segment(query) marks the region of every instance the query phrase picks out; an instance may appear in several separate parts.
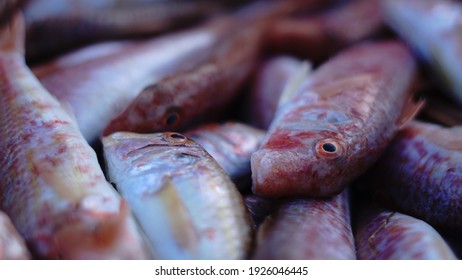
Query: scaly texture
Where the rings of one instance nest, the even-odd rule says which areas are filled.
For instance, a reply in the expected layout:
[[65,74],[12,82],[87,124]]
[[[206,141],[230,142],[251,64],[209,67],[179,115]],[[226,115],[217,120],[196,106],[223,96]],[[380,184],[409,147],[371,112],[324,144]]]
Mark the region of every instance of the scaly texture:
[[375,165],[361,179],[360,189],[368,193],[391,209],[395,209],[401,212],[412,215],[424,220],[435,227],[441,227],[451,230],[462,231],[462,145],[460,141],[462,137],[462,127],[446,128],[433,124],[414,121],[401,130]]
[[451,249],[438,232],[425,222],[404,214],[383,210],[369,209],[368,214],[358,221],[355,232],[355,236],[357,248],[358,259],[364,259],[369,260],[373,259],[384,260],[422,260],[457,259]]
[[131,206],[138,221],[150,242],[153,255],[160,259],[242,259],[247,256],[251,239],[251,231],[250,220],[240,195],[234,185],[224,171],[202,147],[178,133],[139,134],[119,132],[103,138],[104,152],[109,178],[116,186],[118,190]]
[[403,122],[412,116],[419,107],[412,102],[412,86],[417,73],[414,59],[404,44],[396,41],[383,41],[358,45],[342,52],[324,64],[300,85],[294,84],[292,90],[284,93],[274,119],[260,149],[252,155],[251,163],[254,193],[272,197],[301,195],[310,196],[327,196],[341,192],[344,186],[366,170],[379,156]]
[[75,122],[53,97],[46,91],[26,66],[21,52],[23,32],[21,18],[17,17],[11,30],[4,30],[0,36],[0,176],[0,206],[11,218],[15,226],[26,241],[35,255],[40,258],[115,259],[142,258],[146,257],[140,235],[127,207],[105,179],[94,152],[79,132]]
[[235,183],[245,182],[251,178],[250,160],[251,154],[257,150],[263,139],[265,132],[244,124],[233,122],[227,122],[223,124],[218,124],[214,123],[203,125],[192,130],[186,132],[185,136],[189,137],[199,144],[208,152],[227,173]]
[[353,235],[350,223],[350,214],[347,189],[343,193],[328,199],[299,199],[289,200],[279,206],[279,209],[265,220],[258,230],[256,250],[254,256],[255,259],[314,259],[318,260],[335,259],[356,259]]

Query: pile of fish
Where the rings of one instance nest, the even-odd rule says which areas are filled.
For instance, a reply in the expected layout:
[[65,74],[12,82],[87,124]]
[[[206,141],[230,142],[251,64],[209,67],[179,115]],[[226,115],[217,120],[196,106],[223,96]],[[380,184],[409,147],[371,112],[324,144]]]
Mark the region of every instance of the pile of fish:
[[0,0],[0,259],[456,259],[462,256],[462,85],[458,75],[462,72],[462,3],[448,0],[276,0],[237,1],[175,0],[99,1]]

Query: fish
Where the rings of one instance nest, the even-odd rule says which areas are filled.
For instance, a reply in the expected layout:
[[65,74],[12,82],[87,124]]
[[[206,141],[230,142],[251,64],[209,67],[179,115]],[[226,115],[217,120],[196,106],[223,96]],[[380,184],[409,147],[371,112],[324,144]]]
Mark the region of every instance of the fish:
[[257,150],[263,139],[265,131],[257,129],[251,126],[233,121],[229,121],[221,124],[217,123],[205,124],[185,132],[184,135],[193,140],[204,148],[217,162],[225,171],[236,185],[240,191],[246,191],[251,182],[251,177],[250,158],[252,153]]
[[346,49],[323,64],[305,79],[297,79],[282,96],[273,121],[260,148],[251,157],[251,165],[254,193],[262,196],[273,197],[301,196],[312,197],[330,196],[341,192],[346,185],[363,173],[374,163],[392,139],[400,127],[413,118],[424,104],[423,100],[414,100],[413,88],[418,78],[416,63],[411,53],[403,43],[393,40],[366,42]]
[[274,210],[278,208],[279,201],[274,199],[268,198],[263,197],[252,194],[243,194],[244,202],[248,210],[250,215],[253,222],[253,227],[256,231],[266,217],[273,213]]
[[177,131],[182,132],[202,122],[216,120],[237,97],[239,90],[249,78],[257,63],[261,44],[261,25],[245,28],[218,46],[213,56],[193,70],[167,77],[143,90],[123,112],[112,120],[102,134],[107,135],[119,131],[129,131],[141,133],[147,133],[167,131]]
[[269,127],[274,117],[277,107],[279,99],[286,85],[292,76],[302,67],[303,61],[295,57],[287,55],[280,55],[268,59],[259,66],[253,79],[251,93],[248,101],[247,118],[252,125],[261,129],[267,130]]
[[[218,27],[202,27],[141,41],[118,44],[114,42],[104,43],[109,45],[88,46],[85,50],[80,50],[74,55],[69,55],[55,62],[51,62],[38,66],[37,76],[42,84],[62,103],[69,105],[86,140],[91,143],[97,141],[110,121],[124,110],[137,96],[143,89],[152,83],[172,73],[192,67],[206,57],[208,52],[219,40],[226,27],[220,26]],[[93,53],[93,57],[83,60],[80,64],[76,58],[83,54]],[[113,48],[107,54],[99,50]],[[76,61],[71,63],[63,61]],[[49,68],[45,72],[43,68]]]
[[317,3],[317,1],[269,1],[267,2],[259,2],[238,12],[236,20],[240,21],[241,30],[236,30],[234,35],[230,35],[213,51],[209,57],[196,68],[177,75],[171,75],[158,82],[146,87],[125,110],[113,119],[105,129],[103,135],[107,135],[119,131],[129,131],[141,133],[147,133],[167,131],[175,131],[182,132],[201,122],[215,120],[238,95],[239,90],[248,79],[255,68],[261,52],[263,34],[269,21],[282,17],[309,3]]
[[96,9],[89,6],[74,9],[65,13],[54,14],[44,17],[31,17],[27,22],[27,28],[26,55],[28,63],[35,63],[47,60],[65,52],[96,42],[128,38],[140,38],[144,36],[152,36],[198,23],[213,15],[221,13],[226,9],[221,3],[206,1],[166,1],[162,2],[156,1],[151,3],[116,5],[112,4]]
[[9,217],[4,213],[0,211],[0,260],[26,260],[31,258],[31,255],[23,239],[19,234],[12,223]]
[[243,203],[241,196],[229,177],[213,158],[199,145],[185,136],[176,132],[168,132],[148,134],[140,134],[129,132],[116,132],[102,139],[107,173],[109,179],[132,208],[135,216],[150,243],[151,254],[157,259],[244,259],[248,254],[252,238],[252,232],[249,215]]
[[46,91],[26,65],[24,57],[24,23],[21,15],[17,14],[11,24],[0,31],[0,176],[0,208],[8,215],[35,257],[49,259],[144,259],[150,257],[144,248],[145,243],[127,205],[106,180],[95,153],[82,136],[73,117],[50,93]]
[[435,229],[425,222],[414,217],[397,212],[377,207],[366,210],[363,209],[361,217],[358,217],[355,228],[355,237],[358,259],[367,260],[453,260],[457,259],[452,250],[443,238]]
[[462,175],[462,145],[460,139],[462,139],[462,126],[444,127],[440,125],[414,120],[400,130],[381,157],[358,182],[358,188],[361,192],[369,194],[373,198],[388,208],[422,219],[434,227],[445,229],[452,232],[460,232],[462,228]]
[[460,107],[462,104],[462,82],[459,77],[459,74],[462,70],[462,57],[460,50],[462,47],[462,3],[455,1],[425,0],[409,0],[404,1],[396,0],[387,0],[382,2],[382,8],[385,21],[400,37],[410,45],[418,57],[429,65],[432,73],[438,78],[440,87],[449,99]]
[[356,0],[354,1],[341,1],[340,5],[336,5],[332,8],[324,11],[297,18],[285,18],[274,22],[266,33],[265,41],[266,51],[272,54],[290,54],[318,63],[325,61],[328,57],[336,53],[342,49],[369,38],[382,34],[385,28],[379,0]]
[[356,259],[353,234],[350,222],[350,214],[348,196],[348,190],[346,189],[338,195],[328,198],[314,198],[310,199],[306,198],[287,199],[279,205],[278,209],[264,220],[257,231],[256,244],[256,248],[253,257],[255,259],[281,259],[285,260],[302,259],[321,260],[352,259]]

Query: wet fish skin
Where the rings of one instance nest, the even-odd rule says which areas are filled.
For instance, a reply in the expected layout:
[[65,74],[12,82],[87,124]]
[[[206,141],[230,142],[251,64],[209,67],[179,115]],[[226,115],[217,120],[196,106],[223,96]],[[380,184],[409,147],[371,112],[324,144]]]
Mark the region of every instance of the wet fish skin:
[[250,158],[252,153],[257,150],[263,139],[265,132],[245,124],[231,121],[222,124],[214,123],[205,124],[191,130],[188,130],[184,135],[201,145],[217,162],[226,172],[241,191],[245,191],[250,184],[251,173],[250,164]]
[[383,209],[367,209],[367,214],[363,214],[358,220],[355,230],[355,237],[358,259],[369,260],[426,260],[457,259],[449,246],[437,231],[429,225],[423,221],[401,213]]
[[308,59],[314,62],[321,62],[341,49],[381,33],[385,26],[382,18],[379,0],[358,0],[356,1],[347,1],[339,6],[327,11],[305,17],[297,18],[288,18],[275,21],[266,33],[265,41],[267,51],[271,53],[287,53]]
[[77,127],[75,121],[42,86],[27,67],[23,58],[24,30],[21,16],[17,16],[9,28],[2,30],[0,37],[0,176],[0,208],[8,214],[18,231],[25,240],[34,256],[41,258],[88,259],[138,259],[147,257],[140,235],[128,208],[105,179],[94,152],[82,136]]
[[10,260],[31,259],[31,256],[29,252],[23,239],[16,230],[8,216],[4,213],[0,211],[0,260]]
[[434,74],[439,78],[440,84],[449,98],[459,106],[462,106],[462,84],[459,74],[462,70],[462,57],[460,53],[462,46],[462,37],[461,33],[462,19],[462,4],[457,1],[423,0],[409,0],[404,1],[398,0],[387,0],[382,2],[382,8],[385,22],[401,36],[403,40],[410,44],[418,55],[431,66]]
[[300,195],[305,196],[328,196],[341,192],[344,186],[365,171],[379,156],[402,124],[414,116],[421,106],[412,102],[412,87],[417,77],[415,61],[405,45],[397,41],[379,41],[366,43],[347,49],[324,64],[290,94],[280,106],[260,149],[252,155],[251,162],[253,185],[253,192],[262,196],[275,197]]
[[[49,68],[52,70],[43,72],[44,76],[37,76],[43,84],[60,102],[69,104],[76,118],[80,129],[88,142],[94,142],[102,133],[107,124],[127,107],[145,87],[169,74],[192,67],[207,56],[207,52],[215,45],[224,32],[222,27],[213,28],[203,27],[151,39],[141,42],[126,44],[107,54],[76,64],[65,64],[63,68],[57,67],[57,63],[51,62]],[[95,47],[101,50],[102,44]],[[67,60],[73,60],[68,55]],[[115,43],[110,43],[112,48]],[[81,55],[81,50],[76,55]],[[41,69],[48,66],[40,66]],[[92,51],[87,49],[87,53]]]
[[462,206],[460,202],[462,198],[462,168],[460,163],[462,159],[462,146],[460,142],[462,135],[462,127],[445,128],[435,124],[413,121],[400,131],[379,160],[361,179],[361,183],[358,187],[361,191],[369,194],[389,208],[417,217],[438,228],[443,228],[453,232],[462,230]]
[[241,87],[247,80],[256,66],[261,44],[262,25],[258,24],[247,28],[233,36],[220,45],[211,58],[204,62],[197,68],[187,72],[166,78],[142,91],[123,113],[113,119],[104,132],[104,136],[117,131],[130,131],[144,133],[167,131],[182,131],[195,125],[202,121],[212,121],[214,116],[219,116],[237,96]]
[[269,59],[263,62],[256,71],[256,76],[253,82],[252,90],[247,111],[249,122],[261,129],[268,129],[274,117],[279,99],[290,77],[294,75],[299,68],[301,67],[302,61],[292,56],[284,55],[280,55]]
[[272,214],[266,218],[264,222],[260,226],[257,233],[257,244],[253,259],[310,259],[314,260],[341,259],[356,259],[353,235],[350,223],[348,195],[348,191],[346,190],[340,194],[331,198],[319,199],[291,199],[281,203],[278,209]]
[[243,259],[247,256],[251,240],[251,231],[250,220],[241,197],[236,188],[224,171],[202,147],[179,133],[172,132],[149,134],[140,134],[125,132],[119,132],[103,138],[104,152],[109,179],[116,185],[118,190],[131,206],[138,221],[150,242],[153,256],[160,259]]

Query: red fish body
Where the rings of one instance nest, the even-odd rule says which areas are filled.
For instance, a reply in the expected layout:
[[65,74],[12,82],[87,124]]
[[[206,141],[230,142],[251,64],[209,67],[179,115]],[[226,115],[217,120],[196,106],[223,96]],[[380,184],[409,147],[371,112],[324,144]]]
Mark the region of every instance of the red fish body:
[[338,193],[342,190],[344,185],[363,173],[379,156],[404,121],[412,116],[419,107],[412,103],[412,88],[416,75],[416,64],[411,54],[404,44],[394,41],[367,43],[347,49],[324,64],[299,86],[294,86],[293,91],[282,97],[274,120],[260,149],[252,155],[251,161],[254,193],[266,196],[327,196]]
[[22,21],[17,16],[11,29],[2,30],[0,37],[0,151],[0,208],[6,212],[35,255],[40,258],[93,259],[138,259],[148,257],[143,247],[144,243],[128,208],[105,178],[94,152],[82,136],[74,120],[42,86],[27,67],[22,53],[23,41]]
[[350,223],[350,214],[348,198],[348,192],[346,191],[334,197],[327,199],[297,199],[289,200],[281,204],[277,210],[265,219],[258,229],[256,251],[255,249],[254,259],[313,259],[317,260],[336,259],[356,259],[353,235]]
[[383,155],[361,180],[360,189],[368,193],[388,207],[420,218],[435,227],[458,231],[462,230],[462,146],[461,142],[462,136],[462,127],[446,128],[433,124],[414,121],[408,125],[398,133]]
[[436,230],[423,221],[407,215],[396,212],[374,209],[375,210],[368,209],[367,214],[362,214],[363,217],[358,220],[355,231],[358,259],[374,260],[426,260],[457,259],[449,246]]

